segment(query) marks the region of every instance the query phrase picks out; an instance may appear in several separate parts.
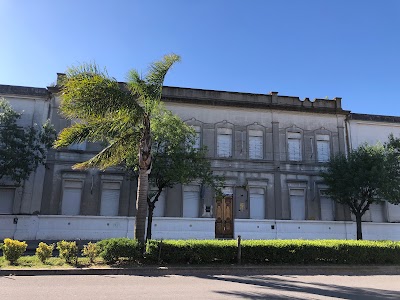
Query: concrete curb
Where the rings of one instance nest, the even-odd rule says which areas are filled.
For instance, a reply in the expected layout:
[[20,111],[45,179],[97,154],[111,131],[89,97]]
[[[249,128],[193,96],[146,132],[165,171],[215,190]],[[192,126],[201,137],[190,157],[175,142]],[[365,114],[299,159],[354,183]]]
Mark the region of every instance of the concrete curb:
[[237,274],[248,275],[350,275],[400,275],[400,266],[386,266],[382,265],[360,266],[355,265],[351,266],[346,265],[334,266],[240,266],[234,266],[227,265],[223,266],[170,266],[166,267],[154,266],[149,266],[129,268],[87,268],[55,269],[0,269],[0,276],[37,276],[60,275],[125,275],[148,276],[183,275],[233,275]]

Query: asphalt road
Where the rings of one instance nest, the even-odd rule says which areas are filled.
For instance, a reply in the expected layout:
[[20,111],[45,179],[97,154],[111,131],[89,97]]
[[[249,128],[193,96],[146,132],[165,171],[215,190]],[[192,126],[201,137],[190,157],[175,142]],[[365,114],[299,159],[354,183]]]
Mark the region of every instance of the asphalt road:
[[97,276],[93,275],[41,276],[8,276],[0,277],[0,299],[45,299],[83,299],[87,300],[92,299],[100,300],[107,299],[249,299],[400,299],[400,275],[372,275],[364,276],[342,275],[207,275],[148,275],[144,276],[132,275],[105,275]]

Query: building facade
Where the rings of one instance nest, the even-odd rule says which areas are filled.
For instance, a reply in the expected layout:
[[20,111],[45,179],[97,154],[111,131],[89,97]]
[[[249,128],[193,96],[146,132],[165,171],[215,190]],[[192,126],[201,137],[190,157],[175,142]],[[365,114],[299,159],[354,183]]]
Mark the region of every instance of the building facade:
[[[342,109],[341,98],[328,99],[302,100],[297,97],[282,96],[275,92],[267,94],[254,94],[172,87],[164,87],[163,100],[167,108],[179,116],[196,130],[198,146],[207,146],[214,173],[225,177],[224,198],[217,201],[212,190],[195,182],[187,185],[178,185],[163,192],[156,206],[153,231],[156,238],[232,238],[240,234],[246,238],[353,238],[352,217],[348,209],[324,196],[325,186],[319,174],[332,153],[344,153],[366,139],[371,131],[357,120],[358,116]],[[45,239],[60,235],[64,238],[90,238],[95,239],[114,236],[130,236],[133,230],[132,219],[135,215],[136,190],[137,182],[128,180],[118,169],[76,171],[71,168],[74,164],[88,159],[101,149],[99,145],[91,143],[82,143],[58,150],[50,150],[45,167],[41,167],[21,188],[29,192],[14,192],[25,196],[14,196],[12,207],[1,211],[0,222],[11,228],[4,235],[14,231],[14,236],[26,236]],[[59,114],[60,97],[58,88],[39,89],[19,87],[0,86],[0,95],[9,100],[14,107],[23,107],[31,118],[39,118],[41,123],[49,117],[58,132],[71,124],[64,118]],[[375,209],[365,221],[384,223],[400,221],[396,214],[387,215],[393,208],[386,204]],[[0,199],[7,193],[14,187],[0,188]],[[21,221],[31,224],[34,217],[35,226],[21,226]],[[379,236],[383,228],[371,233],[371,237]],[[21,219],[10,227],[12,217]],[[71,230],[87,232],[74,235]],[[36,215],[21,218],[21,214]],[[381,135],[381,130],[376,130],[377,137]],[[399,240],[400,231],[396,226]]]
[[[46,171],[44,166],[40,166],[21,187],[16,188],[8,179],[4,177],[0,183],[0,214],[10,214],[14,213],[25,214],[38,214],[41,210],[43,191],[43,179]],[[45,88],[19,87],[18,86],[0,85],[0,98],[6,98],[12,107],[18,112],[23,114],[18,124],[22,126],[42,126],[49,117],[50,111],[50,92]]]
[[[392,134],[396,137],[400,137],[400,117],[365,114],[351,113],[348,117],[347,123],[348,129],[348,137],[351,142],[351,147],[355,149],[365,143],[372,145],[379,143],[383,144],[388,141],[389,134]],[[367,211],[363,217],[363,221],[376,222],[400,222],[400,205],[396,205],[387,202],[380,204],[372,204],[369,211]]]

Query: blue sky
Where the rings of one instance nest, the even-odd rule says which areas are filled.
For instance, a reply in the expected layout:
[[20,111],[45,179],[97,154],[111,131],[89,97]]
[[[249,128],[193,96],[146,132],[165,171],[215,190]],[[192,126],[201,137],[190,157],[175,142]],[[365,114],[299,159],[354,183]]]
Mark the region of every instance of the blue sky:
[[343,107],[354,112],[400,116],[400,1],[336,0],[279,0],[274,1],[262,0],[204,0],[200,1],[176,0],[125,1],[53,0],[0,0],[0,36],[2,42],[0,48],[0,84],[6,84],[44,87],[55,81],[57,72],[64,72],[68,66],[90,61],[106,67],[110,75],[123,82],[129,69],[134,68],[144,71],[149,63],[172,51],[182,56],[182,62],[175,66],[166,79],[165,85],[197,88],[259,93],[278,91],[280,95],[285,95],[314,98],[343,97]]

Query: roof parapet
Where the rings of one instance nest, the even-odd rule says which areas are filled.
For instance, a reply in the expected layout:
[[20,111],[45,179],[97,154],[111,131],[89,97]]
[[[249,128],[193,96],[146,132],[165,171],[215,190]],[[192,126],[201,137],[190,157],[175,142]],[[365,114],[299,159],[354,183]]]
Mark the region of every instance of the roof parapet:
[[168,101],[173,101],[190,102],[198,104],[202,103],[214,105],[239,105],[243,107],[251,107],[255,106],[260,107],[269,107],[299,110],[320,110],[336,112],[337,111],[342,111],[341,104],[341,98],[337,97],[333,99],[315,99],[312,102],[308,97],[301,101],[299,97],[289,96],[284,96],[278,95],[278,92],[271,92],[268,94],[258,94],[222,91],[197,89],[174,87],[165,86],[163,89],[163,98]]
[[0,94],[7,95],[29,96],[44,97],[48,97],[49,93],[47,89],[45,88],[29,87],[23,86],[5,85],[1,85],[0,83]]

